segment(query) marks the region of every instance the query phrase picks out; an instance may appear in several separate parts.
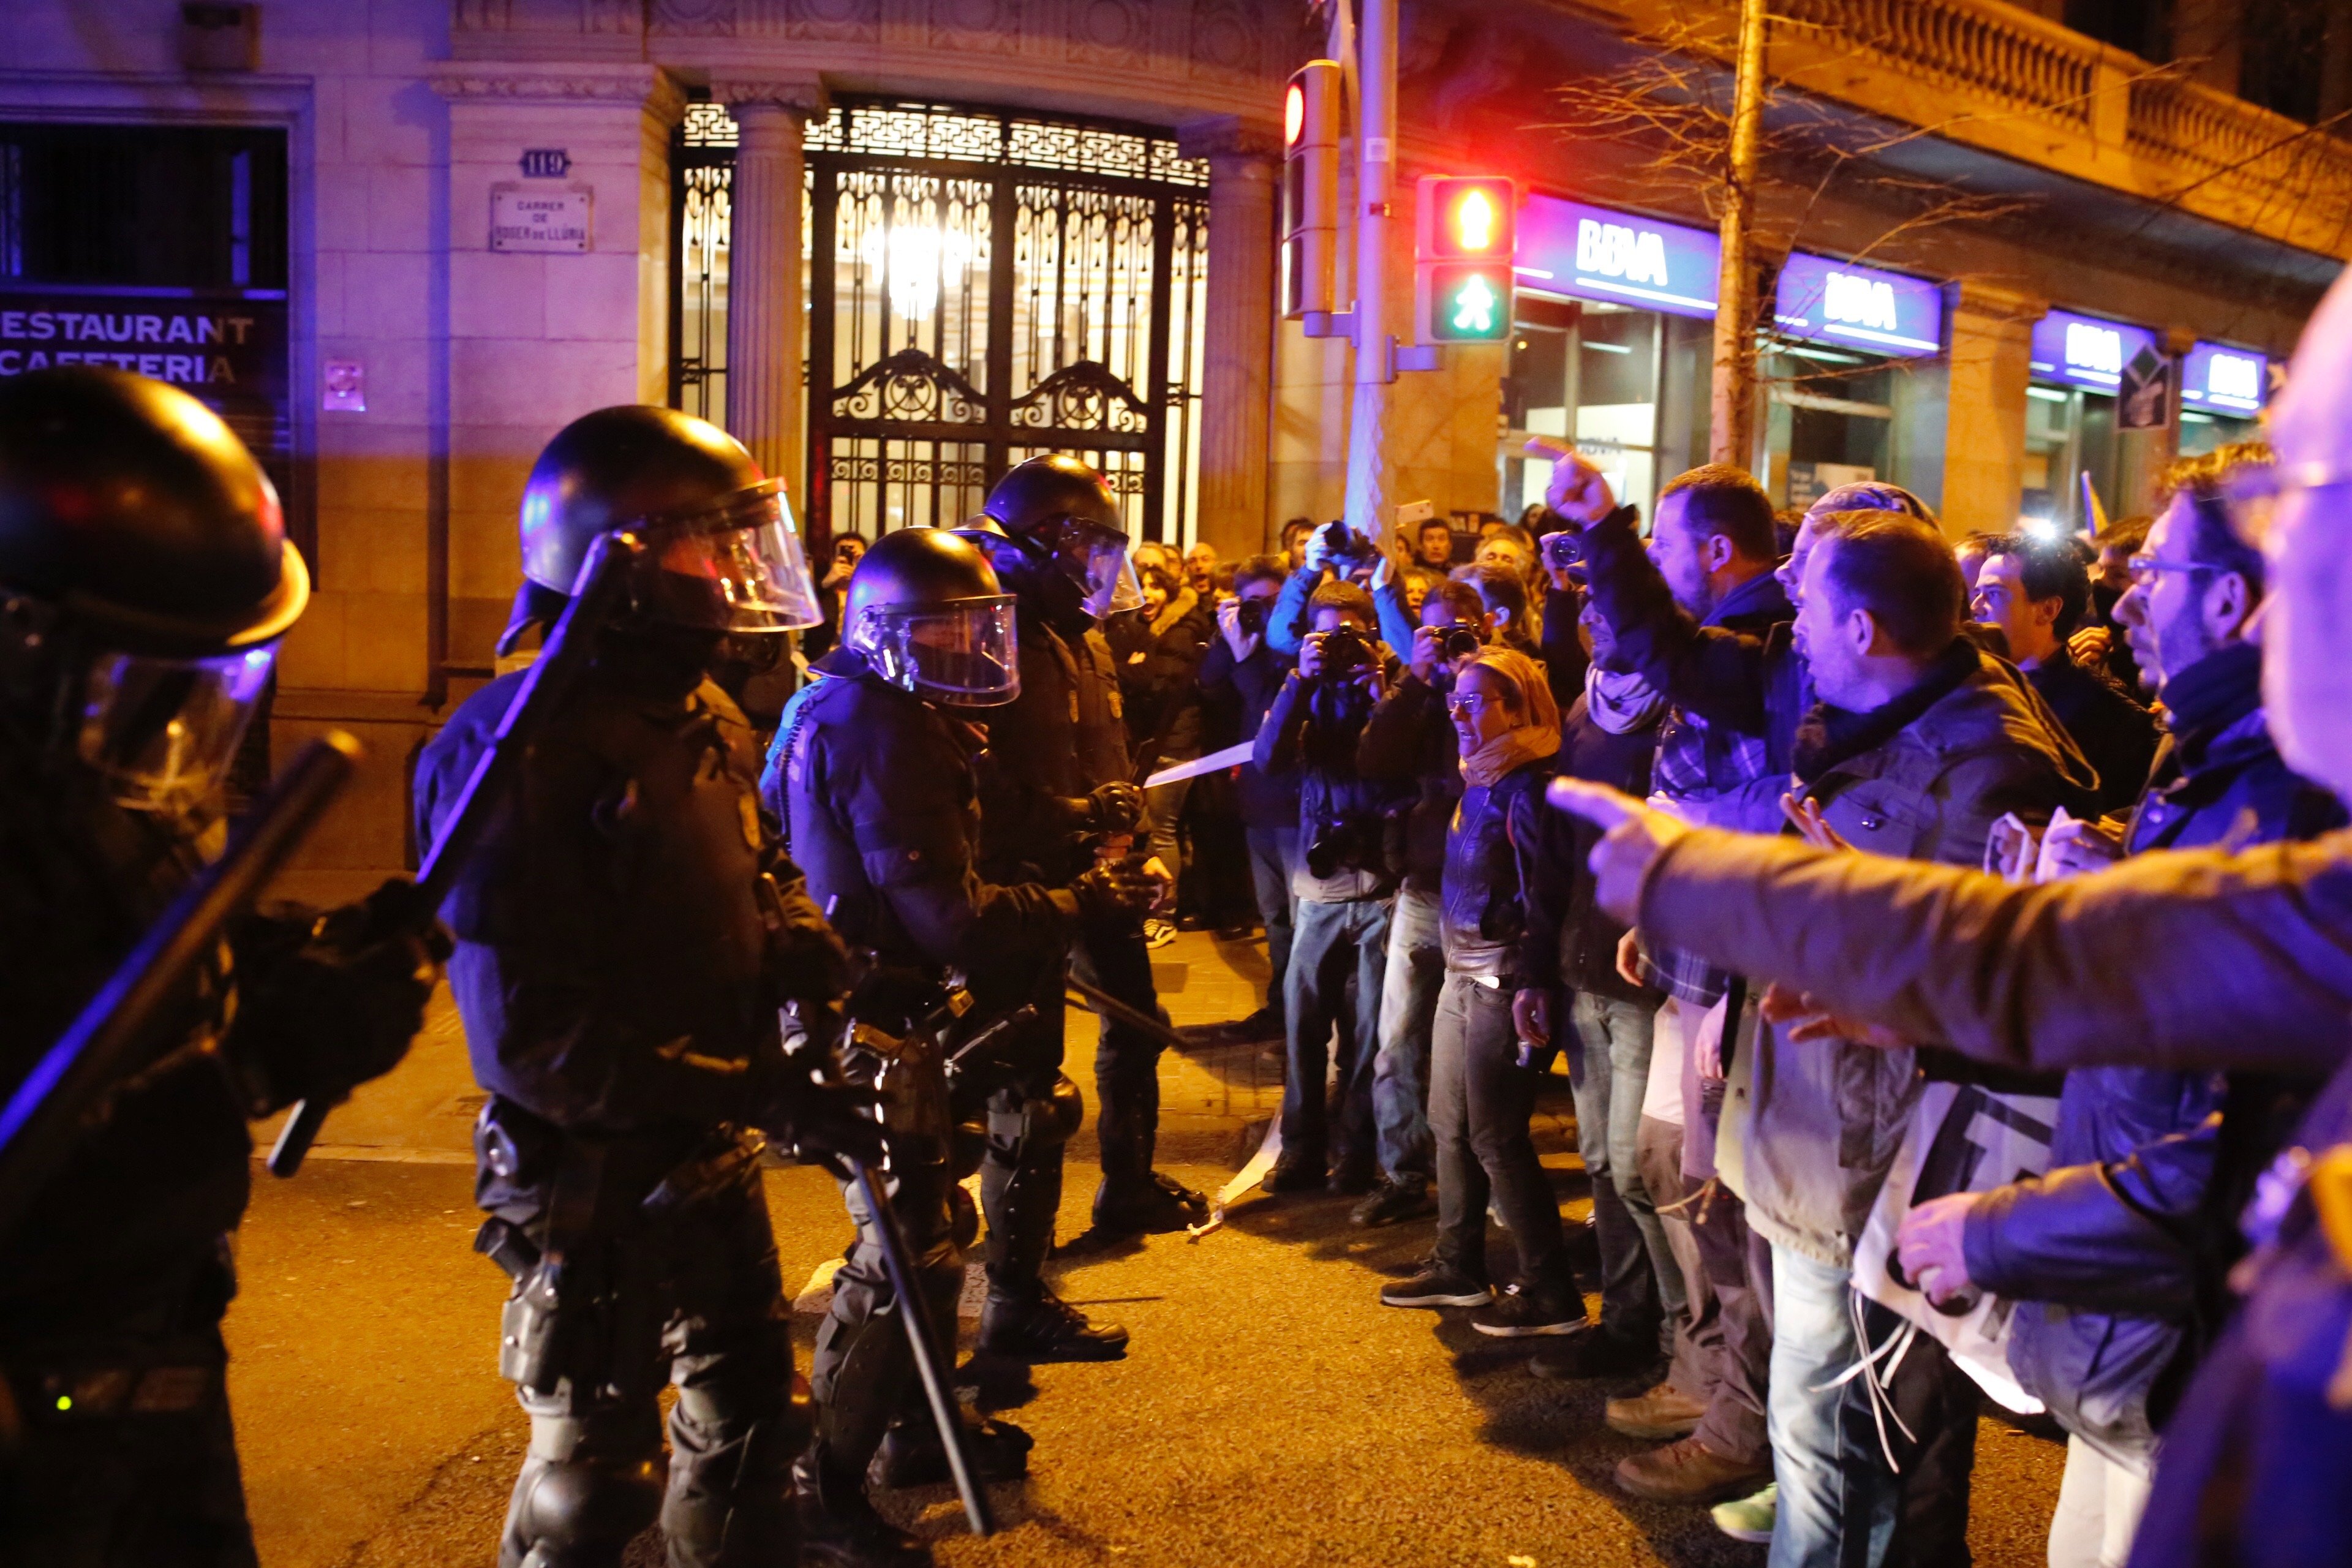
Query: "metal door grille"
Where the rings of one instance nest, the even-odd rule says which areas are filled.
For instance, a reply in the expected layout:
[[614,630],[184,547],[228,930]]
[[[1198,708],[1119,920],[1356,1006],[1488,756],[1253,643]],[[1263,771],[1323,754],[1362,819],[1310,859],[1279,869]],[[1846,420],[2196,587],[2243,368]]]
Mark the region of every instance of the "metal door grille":
[[[1194,533],[1199,387],[1207,279],[1206,163],[1181,158],[1172,141],[1144,129],[1038,121],[1000,111],[885,101],[845,101],[809,125],[806,286],[810,382],[806,503],[810,534],[958,523],[978,511],[988,487],[1012,463],[1045,451],[1076,452],[1107,473],[1137,535],[1189,543]],[[735,128],[719,105],[690,106],[675,164],[672,396],[678,405],[716,419],[723,416],[726,199]]]

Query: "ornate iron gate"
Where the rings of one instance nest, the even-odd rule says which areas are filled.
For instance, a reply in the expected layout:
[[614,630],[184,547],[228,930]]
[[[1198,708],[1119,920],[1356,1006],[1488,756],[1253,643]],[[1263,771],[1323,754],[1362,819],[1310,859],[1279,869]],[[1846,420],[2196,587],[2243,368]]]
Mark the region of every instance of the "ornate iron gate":
[[[1198,407],[1207,260],[1206,163],[1181,158],[1172,140],[1142,128],[1043,121],[1003,111],[888,101],[844,101],[808,126],[808,527],[812,534],[957,523],[977,512],[989,485],[1011,464],[1040,452],[1074,451],[1107,474],[1139,536],[1188,543],[1193,534]],[[726,200],[735,128],[718,105],[691,105],[675,163],[672,399],[709,417],[722,415]]]

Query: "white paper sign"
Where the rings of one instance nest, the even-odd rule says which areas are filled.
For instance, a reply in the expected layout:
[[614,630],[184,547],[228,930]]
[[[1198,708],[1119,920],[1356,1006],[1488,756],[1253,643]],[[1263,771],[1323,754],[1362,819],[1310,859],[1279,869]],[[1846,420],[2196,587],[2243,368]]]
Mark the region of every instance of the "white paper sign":
[[497,252],[584,253],[591,249],[593,188],[581,184],[553,190],[543,184],[530,186],[509,183],[492,185],[489,248]]

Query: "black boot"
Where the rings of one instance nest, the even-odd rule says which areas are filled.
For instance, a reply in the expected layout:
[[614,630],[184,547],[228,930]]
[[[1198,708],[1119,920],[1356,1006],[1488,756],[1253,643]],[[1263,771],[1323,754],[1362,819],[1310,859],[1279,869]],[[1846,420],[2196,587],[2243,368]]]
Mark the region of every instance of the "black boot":
[[[884,1440],[871,1475],[875,1484],[888,1490],[946,1483],[953,1479],[945,1447],[929,1414],[895,1424]],[[1028,1456],[1034,1442],[1024,1429],[1008,1422],[974,1416],[963,1415],[965,1448],[979,1482],[1018,1480],[1028,1474]]]
[[1160,1173],[1149,1171],[1117,1182],[1107,1176],[1096,1197],[1092,1215],[1094,1229],[1108,1237],[1173,1233],[1206,1220],[1210,1207],[1206,1196]]
[[1093,1324],[1081,1311],[1060,1300],[1051,1289],[1040,1284],[1032,1297],[1005,1296],[992,1290],[983,1306],[977,1343],[982,1352],[1034,1363],[1094,1362],[1123,1359],[1129,1341],[1129,1331],[1116,1324]]
[[803,1568],[929,1568],[934,1560],[927,1543],[892,1525],[873,1508],[861,1485],[837,1473],[839,1467],[830,1463],[823,1443],[813,1446],[793,1466],[794,1502],[798,1518]]

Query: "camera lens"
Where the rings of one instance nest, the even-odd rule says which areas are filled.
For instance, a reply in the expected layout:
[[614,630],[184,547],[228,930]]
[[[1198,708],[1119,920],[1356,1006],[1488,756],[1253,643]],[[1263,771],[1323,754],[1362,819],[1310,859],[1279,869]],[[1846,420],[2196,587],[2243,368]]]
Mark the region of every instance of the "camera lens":
[[1455,627],[1446,632],[1443,644],[1444,656],[1450,659],[1476,653],[1483,645],[1476,633],[1469,628]]

